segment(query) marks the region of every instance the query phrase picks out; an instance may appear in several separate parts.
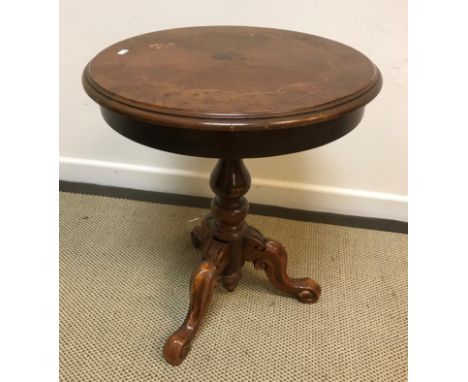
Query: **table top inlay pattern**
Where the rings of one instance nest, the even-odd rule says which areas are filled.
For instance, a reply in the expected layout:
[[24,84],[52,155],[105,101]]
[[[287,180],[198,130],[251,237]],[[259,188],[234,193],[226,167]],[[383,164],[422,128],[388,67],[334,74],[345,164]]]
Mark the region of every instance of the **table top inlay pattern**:
[[340,43],[320,37],[302,33],[268,28],[250,27],[219,26],[182,28],[149,33],[119,42],[101,51],[90,63],[85,71],[85,77],[94,91],[102,98],[107,98],[124,105],[152,113],[222,120],[282,117],[337,109],[352,101],[363,100],[352,105],[356,108],[367,102],[379,87],[380,73],[373,63],[364,55],[356,50]]

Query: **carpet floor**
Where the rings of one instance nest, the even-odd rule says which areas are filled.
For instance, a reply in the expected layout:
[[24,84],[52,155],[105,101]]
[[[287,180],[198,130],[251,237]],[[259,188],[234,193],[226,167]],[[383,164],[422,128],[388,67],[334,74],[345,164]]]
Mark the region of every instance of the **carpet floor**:
[[188,306],[190,274],[200,259],[200,252],[192,247],[189,233],[206,211],[202,209],[97,196],[60,192],[60,380],[64,382],[79,381],[158,381],[282,381],[407,381],[407,235],[253,215],[248,216],[248,222],[284,245],[289,255],[289,274],[293,277],[310,276],[322,284],[322,294],[318,304],[306,305],[272,287],[262,271],[256,271],[250,263],[246,264],[238,287],[231,293],[218,286],[206,317],[185,361],[178,367],[169,366],[161,356],[165,339],[183,323]]

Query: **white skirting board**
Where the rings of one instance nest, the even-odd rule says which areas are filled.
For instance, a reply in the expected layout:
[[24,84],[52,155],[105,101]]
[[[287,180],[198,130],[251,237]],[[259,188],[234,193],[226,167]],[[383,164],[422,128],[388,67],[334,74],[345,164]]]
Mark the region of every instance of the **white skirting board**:
[[[253,178],[251,188],[247,195],[248,200],[253,203],[285,207],[304,210],[326,212],[348,215],[382,218],[404,221],[408,221],[408,197],[403,195],[316,185],[301,183],[258,178]],[[60,161],[60,180],[95,184],[151,191],[209,197],[213,195],[208,184],[209,174],[196,172],[104,161],[67,157],[61,156]]]

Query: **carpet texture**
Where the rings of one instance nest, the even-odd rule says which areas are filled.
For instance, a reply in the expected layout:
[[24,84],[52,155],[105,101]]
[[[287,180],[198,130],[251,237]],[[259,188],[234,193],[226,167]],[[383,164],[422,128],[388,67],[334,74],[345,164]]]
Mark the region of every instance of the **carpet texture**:
[[162,351],[165,340],[183,322],[188,307],[190,274],[200,259],[200,252],[192,247],[189,233],[206,211],[201,209],[104,197],[60,192],[60,381],[87,381],[171,381],[399,381],[407,381],[407,235],[252,215],[247,220],[267,236],[280,241],[289,252],[289,274],[293,277],[311,276],[321,283],[322,294],[318,304],[306,305],[272,287],[262,271],[256,271],[250,263],[246,264],[238,287],[231,294],[219,286],[216,290],[206,318],[194,341],[192,350],[180,366],[172,367],[163,360]]

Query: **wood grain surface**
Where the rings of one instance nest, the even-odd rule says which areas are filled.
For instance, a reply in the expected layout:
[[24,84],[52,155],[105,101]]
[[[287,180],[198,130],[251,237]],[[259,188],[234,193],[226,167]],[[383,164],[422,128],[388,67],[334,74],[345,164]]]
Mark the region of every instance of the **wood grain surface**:
[[[117,43],[103,50],[89,63],[84,73],[85,88],[99,103],[126,114],[134,107],[135,116],[164,124],[171,124],[166,115],[178,117],[193,117],[203,120],[205,128],[225,128],[233,130],[258,127],[258,123],[244,120],[271,118],[310,114],[318,121],[335,117],[337,113],[363,107],[380,89],[381,76],[377,68],[365,55],[350,47],[325,38],[297,32],[269,28],[226,26],[184,28],[160,31],[137,36]],[[262,126],[273,124],[260,122]],[[276,127],[289,124],[284,122]]]

